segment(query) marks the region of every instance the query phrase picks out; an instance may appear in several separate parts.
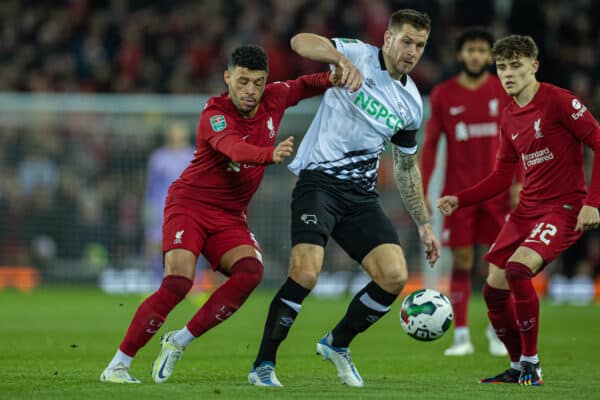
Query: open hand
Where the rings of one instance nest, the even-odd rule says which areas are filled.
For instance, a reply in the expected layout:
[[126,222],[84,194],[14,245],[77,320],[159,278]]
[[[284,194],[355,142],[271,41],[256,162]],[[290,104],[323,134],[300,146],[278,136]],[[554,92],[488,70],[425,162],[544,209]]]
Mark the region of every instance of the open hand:
[[426,224],[418,227],[419,231],[420,238],[425,247],[426,258],[429,264],[433,267],[434,263],[439,259],[440,255],[440,250],[441,246],[438,240],[433,233],[430,225]]

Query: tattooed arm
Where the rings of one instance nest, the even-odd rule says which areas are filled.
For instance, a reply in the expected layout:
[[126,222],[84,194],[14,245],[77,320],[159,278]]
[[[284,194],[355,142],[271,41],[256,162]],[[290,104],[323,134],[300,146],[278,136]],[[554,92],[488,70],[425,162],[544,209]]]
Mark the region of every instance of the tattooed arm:
[[426,257],[431,266],[440,257],[440,245],[432,231],[430,224],[430,219],[425,202],[424,197],[422,181],[420,171],[416,159],[418,154],[406,154],[400,151],[396,146],[392,146],[392,150],[394,162],[394,178],[403,203],[406,209],[418,227],[420,237],[426,248]]
[[425,204],[424,197],[421,174],[417,162],[417,154],[406,154],[401,152],[396,146],[392,146],[392,150],[394,161],[394,178],[402,200],[408,212],[418,227],[430,223],[430,218]]

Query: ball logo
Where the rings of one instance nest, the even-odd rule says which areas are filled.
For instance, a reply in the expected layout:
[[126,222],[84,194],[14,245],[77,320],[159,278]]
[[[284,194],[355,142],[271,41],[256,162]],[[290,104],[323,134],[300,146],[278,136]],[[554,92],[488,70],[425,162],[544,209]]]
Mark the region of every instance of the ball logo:
[[577,99],[573,99],[572,102],[572,106],[575,110],[579,110],[581,109],[582,105]]

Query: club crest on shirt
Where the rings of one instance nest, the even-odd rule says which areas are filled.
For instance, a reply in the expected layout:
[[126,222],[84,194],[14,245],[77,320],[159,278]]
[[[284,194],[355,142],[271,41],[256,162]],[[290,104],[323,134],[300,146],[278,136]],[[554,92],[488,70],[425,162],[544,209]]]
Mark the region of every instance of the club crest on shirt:
[[543,135],[541,131],[541,118],[539,118],[534,122],[535,138],[536,139],[538,139],[543,137]]
[[216,115],[211,117],[210,118],[210,123],[213,130],[213,131],[218,132],[223,131],[226,127],[227,125],[225,117],[222,115]]
[[496,98],[492,99],[488,102],[488,108],[489,116],[495,117],[499,115],[499,100]]
[[273,122],[272,117],[269,117],[268,121],[267,119],[267,128],[269,131],[269,138],[273,138],[276,136],[276,132],[274,127],[274,123]]

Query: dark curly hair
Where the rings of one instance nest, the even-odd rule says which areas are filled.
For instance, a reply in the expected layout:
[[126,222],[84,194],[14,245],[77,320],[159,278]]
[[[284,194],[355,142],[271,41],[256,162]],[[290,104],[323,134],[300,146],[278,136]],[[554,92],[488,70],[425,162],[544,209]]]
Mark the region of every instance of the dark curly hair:
[[494,44],[494,38],[492,34],[488,30],[483,27],[472,27],[462,32],[458,38],[456,44],[456,48],[457,52],[460,52],[466,42],[478,41],[480,40],[488,43],[490,50]]
[[260,46],[254,45],[243,45],[234,49],[229,58],[228,63],[228,69],[232,69],[237,66],[257,71],[259,70],[268,71],[268,59],[266,53]]

